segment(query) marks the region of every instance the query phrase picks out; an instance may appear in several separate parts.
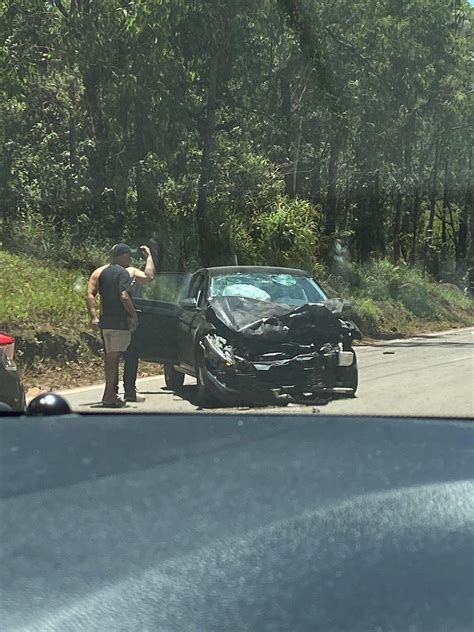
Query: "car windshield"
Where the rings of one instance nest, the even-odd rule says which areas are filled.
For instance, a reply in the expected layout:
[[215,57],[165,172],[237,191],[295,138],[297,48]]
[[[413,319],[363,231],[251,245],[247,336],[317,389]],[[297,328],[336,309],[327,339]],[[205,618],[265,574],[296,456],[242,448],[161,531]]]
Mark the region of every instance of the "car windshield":
[[321,303],[327,298],[322,289],[310,278],[286,273],[274,274],[255,273],[241,273],[220,275],[211,277],[209,293],[209,298],[232,296],[243,297],[290,305],[301,305],[309,303]]

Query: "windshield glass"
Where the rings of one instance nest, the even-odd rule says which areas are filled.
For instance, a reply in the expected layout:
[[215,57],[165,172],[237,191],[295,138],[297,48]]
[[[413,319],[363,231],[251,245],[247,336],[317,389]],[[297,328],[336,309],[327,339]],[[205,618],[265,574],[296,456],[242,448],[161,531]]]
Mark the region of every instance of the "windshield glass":
[[254,272],[256,273],[244,273],[228,274],[212,277],[210,283],[209,297],[237,296],[290,305],[302,305],[308,303],[321,303],[327,298],[321,288],[310,278],[289,274],[266,274]]

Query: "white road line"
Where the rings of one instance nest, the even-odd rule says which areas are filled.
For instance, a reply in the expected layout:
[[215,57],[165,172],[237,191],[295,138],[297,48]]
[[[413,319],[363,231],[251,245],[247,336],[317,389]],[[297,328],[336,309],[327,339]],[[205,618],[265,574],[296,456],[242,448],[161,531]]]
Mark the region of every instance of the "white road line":
[[[93,389],[100,388],[105,388],[105,382],[92,385],[80,387],[76,387],[76,388],[59,391],[58,390],[58,394],[73,394],[86,392]],[[137,379],[137,383],[142,383],[154,380],[164,376],[160,374],[158,375],[152,376],[144,378]]]

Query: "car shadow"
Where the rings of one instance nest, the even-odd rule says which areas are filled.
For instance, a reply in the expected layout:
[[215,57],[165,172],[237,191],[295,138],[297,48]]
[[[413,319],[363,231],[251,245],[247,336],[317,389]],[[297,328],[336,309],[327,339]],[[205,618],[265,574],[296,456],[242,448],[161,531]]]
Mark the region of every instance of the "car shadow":
[[310,407],[326,405],[331,401],[331,398],[325,397],[315,397],[310,399],[296,398],[290,401],[280,401],[261,402],[240,400],[225,403],[217,400],[204,405],[199,402],[197,385],[185,385],[174,393],[188,402],[199,410],[228,410],[232,409],[253,410],[262,410],[272,408],[281,408],[283,411],[289,403],[301,405],[306,405]]

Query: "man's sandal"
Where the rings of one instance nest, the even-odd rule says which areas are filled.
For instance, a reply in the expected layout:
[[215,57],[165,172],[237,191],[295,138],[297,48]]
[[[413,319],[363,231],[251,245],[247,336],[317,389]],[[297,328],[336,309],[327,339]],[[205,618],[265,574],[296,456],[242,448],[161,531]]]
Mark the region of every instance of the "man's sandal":
[[122,408],[126,406],[126,402],[119,398],[117,398],[111,402],[107,402],[103,401],[101,405],[105,408],[114,408],[112,409]]

